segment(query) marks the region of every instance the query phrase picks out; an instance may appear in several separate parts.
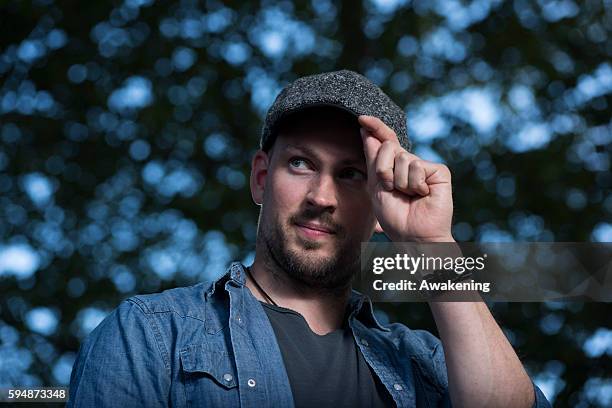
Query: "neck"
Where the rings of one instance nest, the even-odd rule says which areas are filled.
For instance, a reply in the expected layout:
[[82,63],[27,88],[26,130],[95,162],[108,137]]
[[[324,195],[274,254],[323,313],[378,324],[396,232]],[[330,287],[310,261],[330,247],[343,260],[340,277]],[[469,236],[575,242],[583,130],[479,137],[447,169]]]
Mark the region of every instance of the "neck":
[[[251,275],[274,302],[279,306],[293,310],[301,314],[305,319],[313,332],[322,335],[342,327],[346,309],[351,293],[350,283],[347,287],[334,290],[327,290],[309,287],[302,283],[292,278],[278,265],[261,245],[257,245],[254,263],[250,268]],[[269,303],[265,296],[250,279],[247,279],[246,285],[257,299],[263,302]]]

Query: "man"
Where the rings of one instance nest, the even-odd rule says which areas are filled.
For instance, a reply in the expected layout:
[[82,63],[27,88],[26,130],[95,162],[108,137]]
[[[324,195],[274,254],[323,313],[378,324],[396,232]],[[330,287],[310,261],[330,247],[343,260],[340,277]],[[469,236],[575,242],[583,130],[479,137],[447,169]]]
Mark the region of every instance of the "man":
[[394,242],[451,242],[452,197],[450,172],[446,166],[424,161],[409,152],[405,114],[377,86],[353,71],[340,71],[300,78],[281,92],[267,115],[258,152],[253,158],[250,182],[252,198],[261,208],[254,263],[249,269],[235,262],[222,277],[190,287],[128,298],[93,331],[82,346],[73,369],[68,406],[305,406],[419,406],[512,407],[549,406],[541,391],[534,386],[508,342],[483,302],[429,302],[442,341],[427,332],[411,330],[402,324],[381,325],[374,316],[370,300],[351,289],[351,281],[359,267],[360,242],[368,241],[374,232],[383,232]]

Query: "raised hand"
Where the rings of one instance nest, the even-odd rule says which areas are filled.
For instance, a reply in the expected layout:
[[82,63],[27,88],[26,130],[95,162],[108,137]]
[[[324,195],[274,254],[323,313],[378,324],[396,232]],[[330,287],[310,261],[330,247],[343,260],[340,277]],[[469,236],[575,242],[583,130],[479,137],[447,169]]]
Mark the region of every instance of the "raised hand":
[[392,241],[445,242],[452,242],[451,225],[453,209],[451,179],[451,173],[447,166],[423,160],[402,148],[394,131],[377,117],[361,115],[358,119],[360,123],[368,174],[368,187],[376,216],[381,228]]

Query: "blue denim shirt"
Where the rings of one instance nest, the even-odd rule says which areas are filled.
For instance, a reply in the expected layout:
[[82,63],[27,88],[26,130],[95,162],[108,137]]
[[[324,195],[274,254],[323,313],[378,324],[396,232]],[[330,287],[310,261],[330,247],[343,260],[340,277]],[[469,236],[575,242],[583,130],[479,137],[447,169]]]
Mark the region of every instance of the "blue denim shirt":
[[[227,273],[214,281],[169,290],[155,294],[134,296],[124,301],[92,332],[81,346],[71,374],[68,407],[234,407],[293,407],[292,391],[274,331],[261,305],[245,285],[245,270],[237,261],[231,265]],[[450,406],[446,366],[441,342],[428,332],[410,329],[398,323],[383,326],[376,320],[369,299],[353,290],[350,306],[349,324],[364,358],[378,376],[399,407],[427,407]],[[535,385],[536,407],[550,407],[541,391]]]

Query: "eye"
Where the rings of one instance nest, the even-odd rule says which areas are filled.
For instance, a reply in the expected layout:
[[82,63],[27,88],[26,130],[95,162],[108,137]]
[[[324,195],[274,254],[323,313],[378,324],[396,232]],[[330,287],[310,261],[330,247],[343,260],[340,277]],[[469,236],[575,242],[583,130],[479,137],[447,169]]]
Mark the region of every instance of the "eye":
[[368,179],[365,173],[355,168],[346,168],[348,169],[344,169],[341,173],[341,177],[359,181]]
[[289,160],[290,167],[306,169],[308,166],[308,164],[306,160],[302,158],[298,157],[294,157]]

